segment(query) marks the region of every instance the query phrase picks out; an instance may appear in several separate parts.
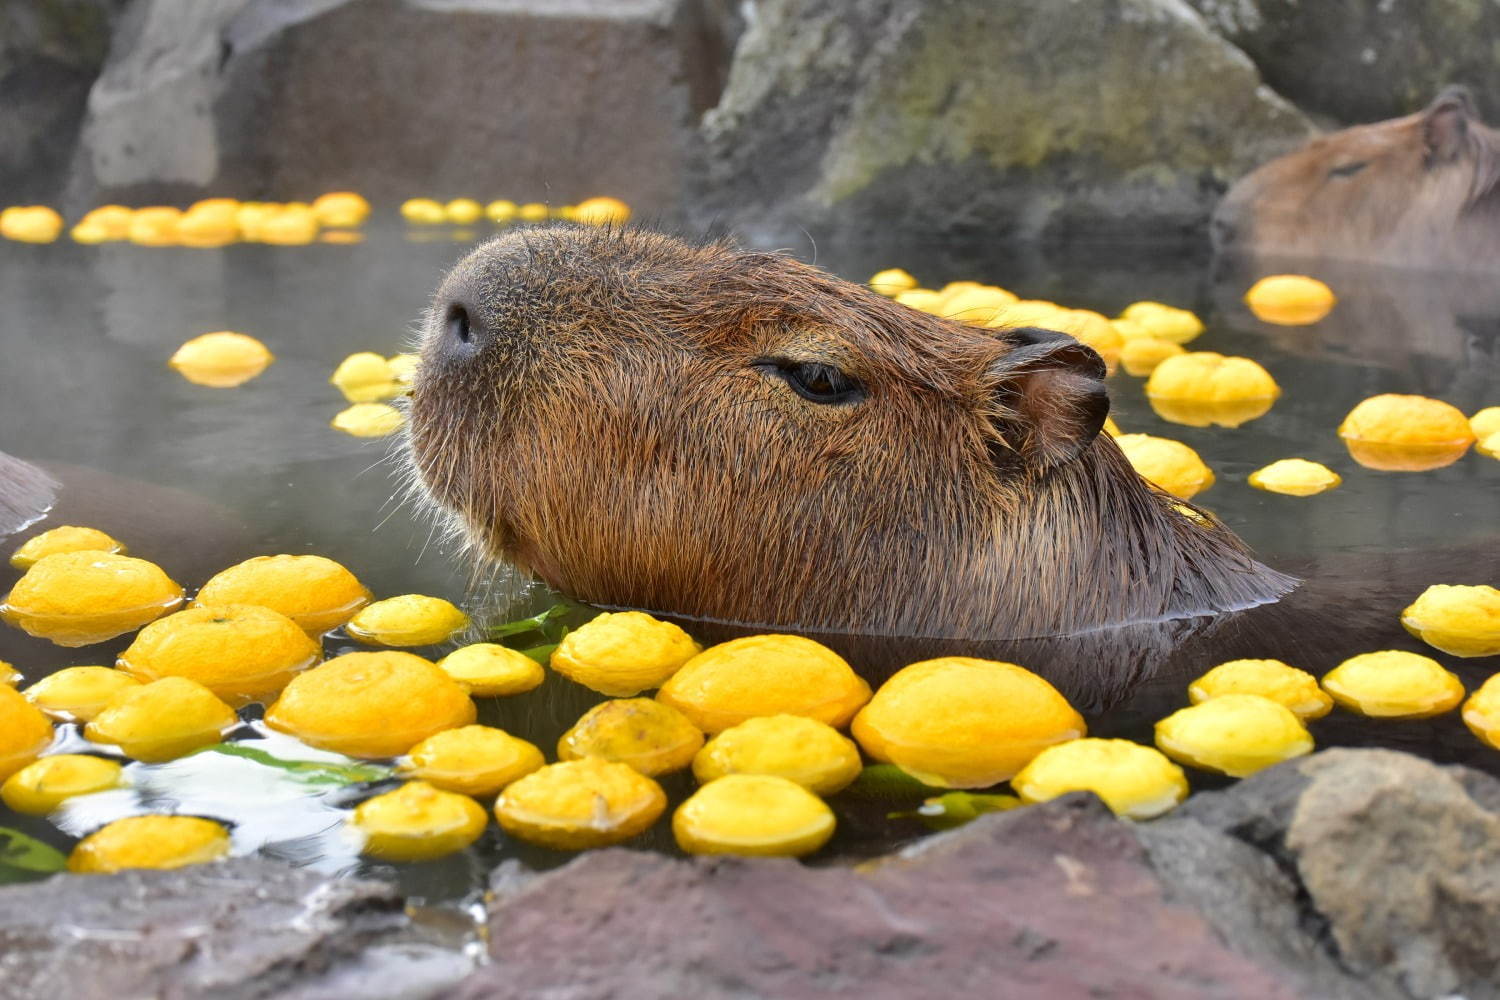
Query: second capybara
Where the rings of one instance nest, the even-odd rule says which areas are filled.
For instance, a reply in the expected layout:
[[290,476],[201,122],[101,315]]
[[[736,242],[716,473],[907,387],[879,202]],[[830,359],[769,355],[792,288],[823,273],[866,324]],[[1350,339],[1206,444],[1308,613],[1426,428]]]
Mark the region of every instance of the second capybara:
[[644,231],[550,226],[504,235],[470,252],[444,280],[430,309],[411,407],[410,448],[416,475],[437,502],[455,514],[478,549],[529,568],[558,590],[588,602],[777,628],[927,636],[1011,637],[1057,635],[1104,626],[1242,608],[1276,599],[1292,582],[1254,560],[1230,530],[1145,484],[1101,427],[1108,409],[1102,361],[1068,336],[1039,329],[989,331],[922,314],[783,254],[695,244]]
[[1446,88],[1425,110],[1401,118],[1349,128],[1316,138],[1300,149],[1266,163],[1234,184],[1216,209],[1210,226],[1216,251],[1231,254],[1339,258],[1427,270],[1500,271],[1500,133],[1482,123],[1472,97],[1463,87]]

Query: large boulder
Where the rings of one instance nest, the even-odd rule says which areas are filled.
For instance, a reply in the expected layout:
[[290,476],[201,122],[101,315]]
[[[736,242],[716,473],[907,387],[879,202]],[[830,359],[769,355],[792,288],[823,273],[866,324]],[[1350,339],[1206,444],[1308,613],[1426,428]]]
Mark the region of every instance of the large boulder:
[[717,0],[564,0],[542,6],[525,0],[137,0],[120,27],[106,67],[91,94],[69,201],[75,207],[109,198],[189,198],[209,192],[240,197],[308,198],[331,188],[351,188],[387,203],[418,195],[568,202],[603,192],[624,198],[648,217],[670,215],[678,203],[699,115],[715,102],[728,62],[727,5]]
[[[1250,55],[1270,86],[1300,107],[1343,124],[1381,120],[1421,110],[1446,84],[1466,83],[1480,95],[1481,104],[1500,98],[1500,67],[1494,40],[1500,36],[1500,4],[1470,0],[1424,0],[1401,3],[1377,0],[1189,0],[1214,30]],[[1490,113],[1500,115],[1500,104],[1491,104]]]
[[974,233],[998,240],[1087,236],[1172,237],[1199,231],[1227,182],[1265,159],[1294,147],[1313,133],[1304,115],[1262,85],[1253,64],[1178,0],[945,0],[849,4],[834,0],[765,0],[740,43],[723,99],[704,121],[707,158],[695,197],[700,219],[730,224],[759,242],[791,239],[804,228],[862,239],[879,233]]

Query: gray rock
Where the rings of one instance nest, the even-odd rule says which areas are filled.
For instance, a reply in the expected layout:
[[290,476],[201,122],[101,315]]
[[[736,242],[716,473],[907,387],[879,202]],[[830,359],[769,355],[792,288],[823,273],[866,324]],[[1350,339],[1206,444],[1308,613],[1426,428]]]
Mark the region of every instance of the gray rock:
[[[1500,4],[1482,0],[1317,0],[1189,0],[1214,30],[1250,55],[1270,86],[1300,107],[1345,124],[1380,120],[1421,110],[1446,84],[1467,83],[1484,100],[1500,100]],[[1500,105],[1490,105],[1491,116],[1500,112]]]
[[980,234],[998,240],[1083,236],[1173,237],[1199,230],[1227,182],[1264,159],[1291,149],[1313,134],[1305,117],[1262,85],[1248,58],[1213,34],[1180,0],[948,0],[926,3],[873,2],[851,5],[832,0],[765,0],[740,43],[722,101],[705,119],[706,161],[696,193],[697,215],[738,227],[757,241],[787,240],[805,227],[846,237],[933,232]]

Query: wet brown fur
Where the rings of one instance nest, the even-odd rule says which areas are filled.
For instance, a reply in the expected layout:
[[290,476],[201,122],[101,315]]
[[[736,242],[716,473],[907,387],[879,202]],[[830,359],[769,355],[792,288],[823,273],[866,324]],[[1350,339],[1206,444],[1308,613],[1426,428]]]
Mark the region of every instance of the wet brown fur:
[[1484,126],[1467,91],[1450,87],[1421,112],[1396,119],[1349,128],[1314,139],[1302,148],[1263,165],[1233,185],[1217,209],[1212,226],[1216,249],[1231,253],[1346,258],[1421,269],[1500,270],[1500,132]]
[[[1050,635],[1263,603],[1290,589],[1291,581],[1255,562],[1227,528],[1192,522],[1135,474],[1087,404],[1103,368],[1081,344],[1036,347],[916,312],[782,254],[740,251],[726,244],[694,245],[650,232],[553,227],[505,235],[465,257],[439,289],[426,324],[422,365],[412,400],[410,442],[414,469],[433,499],[459,517],[480,550],[532,569],[554,587],[589,602],[776,627],[935,636],[1007,637]],[[751,365],[768,356],[833,363],[862,382],[867,395],[858,403],[819,406]],[[443,330],[452,305],[468,309],[477,350],[455,353]]]

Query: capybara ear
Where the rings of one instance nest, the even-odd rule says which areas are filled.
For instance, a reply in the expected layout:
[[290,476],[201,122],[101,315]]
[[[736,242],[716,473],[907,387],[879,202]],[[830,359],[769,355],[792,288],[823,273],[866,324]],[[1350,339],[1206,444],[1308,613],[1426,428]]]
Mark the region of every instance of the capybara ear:
[[1104,382],[1107,367],[1096,352],[1066,334],[1037,328],[1008,329],[1005,335],[1017,345],[993,365],[992,374],[997,377],[994,421],[1000,438],[994,448],[997,460],[1007,464],[1019,461],[1042,470],[1069,462],[1083,452],[1098,435],[1109,412],[1109,398]]
[[1465,148],[1470,121],[1478,117],[1472,96],[1465,87],[1451,86],[1444,89],[1421,114],[1425,149],[1429,163],[1447,162],[1459,156]]

